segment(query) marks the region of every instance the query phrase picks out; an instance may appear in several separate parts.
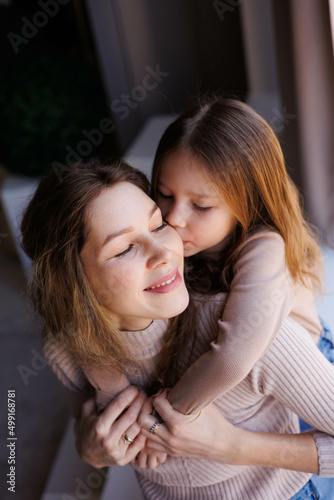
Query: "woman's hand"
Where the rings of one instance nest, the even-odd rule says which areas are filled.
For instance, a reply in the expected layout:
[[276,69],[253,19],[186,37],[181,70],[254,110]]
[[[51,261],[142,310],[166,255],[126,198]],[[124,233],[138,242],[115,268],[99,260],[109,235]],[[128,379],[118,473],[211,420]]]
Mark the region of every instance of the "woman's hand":
[[156,420],[154,416],[144,413],[145,404],[138,420],[142,428],[142,433],[147,439],[145,448],[165,452],[169,455],[214,460],[233,465],[246,465],[281,468],[315,474],[319,474],[318,455],[317,449],[314,439],[310,433],[290,434],[279,434],[251,431],[237,427],[229,423],[214,403],[204,408],[199,415],[185,415],[174,410],[166,398],[167,392],[153,399],[153,405],[165,422],[159,425],[155,435],[149,432]]
[[[76,422],[75,429],[77,438],[76,442],[76,446],[79,456],[86,462],[97,468],[113,465],[124,465],[133,460],[136,456],[145,446],[145,437],[140,434],[140,427],[136,421],[143,405],[147,397],[144,393],[139,393],[138,389],[133,386],[130,386],[117,396],[105,409],[101,415],[97,415],[94,398],[87,401],[83,404],[81,419]],[[131,444],[127,444],[122,437],[125,432],[129,440],[134,440]],[[121,415],[124,410],[125,414]]]
[[[167,454],[165,452],[154,450],[145,446],[138,455],[132,462],[139,466],[141,468],[147,468],[154,469],[159,465],[165,462],[167,458]],[[154,409],[152,402],[154,397],[149,397],[145,402],[141,410],[141,416],[151,416]]]
[[154,416],[150,415],[145,411],[147,403],[144,405],[138,421],[142,427],[142,433],[147,439],[146,448],[157,451],[164,452],[172,456],[177,456],[217,460],[228,463],[233,461],[234,448],[233,444],[235,437],[240,430],[228,422],[216,406],[212,404],[205,408],[199,416],[193,415],[185,415],[173,409],[167,399],[167,392],[164,393],[154,398],[153,403],[154,407],[165,422],[159,425],[154,435],[149,432],[156,419]]

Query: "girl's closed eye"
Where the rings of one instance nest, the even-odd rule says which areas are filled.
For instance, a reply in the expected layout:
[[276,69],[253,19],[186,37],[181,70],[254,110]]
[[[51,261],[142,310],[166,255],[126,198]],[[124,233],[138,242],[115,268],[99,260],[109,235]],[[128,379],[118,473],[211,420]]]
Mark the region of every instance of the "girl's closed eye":
[[206,207],[200,206],[195,203],[193,203],[194,208],[199,211],[206,211],[211,209],[213,207]]
[[166,194],[165,194],[158,189],[157,191],[157,195],[161,197],[161,198],[168,199],[172,199],[173,197],[172,195]]

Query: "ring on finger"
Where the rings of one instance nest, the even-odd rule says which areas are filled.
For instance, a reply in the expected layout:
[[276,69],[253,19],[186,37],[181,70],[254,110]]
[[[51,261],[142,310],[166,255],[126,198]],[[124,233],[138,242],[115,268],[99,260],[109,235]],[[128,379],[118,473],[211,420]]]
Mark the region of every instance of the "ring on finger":
[[150,433],[154,435],[157,431],[160,424],[161,423],[159,419],[158,418],[152,426],[150,430]]
[[135,439],[130,438],[128,437],[126,432],[124,432],[121,437],[122,437],[123,443],[127,445],[129,445],[134,442]]

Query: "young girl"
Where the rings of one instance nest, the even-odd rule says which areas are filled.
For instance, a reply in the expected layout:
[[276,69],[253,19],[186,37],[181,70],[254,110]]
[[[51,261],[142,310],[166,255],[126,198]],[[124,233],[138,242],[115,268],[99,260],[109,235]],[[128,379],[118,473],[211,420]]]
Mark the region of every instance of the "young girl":
[[314,292],[321,289],[321,254],[313,232],[303,216],[297,191],[286,170],[283,156],[277,137],[267,122],[245,103],[233,99],[213,98],[197,105],[174,121],[165,132],[159,144],[154,163],[152,182],[153,194],[167,222],[175,228],[183,240],[185,257],[188,262],[187,282],[190,290],[204,293],[222,291],[228,292],[221,309],[218,338],[210,343],[211,349],[203,355],[189,368],[169,393],[168,398],[175,409],[186,414],[197,412],[245,378],[255,364],[271,346],[284,320],[289,316],[306,328],[316,343],[323,329],[314,306]]

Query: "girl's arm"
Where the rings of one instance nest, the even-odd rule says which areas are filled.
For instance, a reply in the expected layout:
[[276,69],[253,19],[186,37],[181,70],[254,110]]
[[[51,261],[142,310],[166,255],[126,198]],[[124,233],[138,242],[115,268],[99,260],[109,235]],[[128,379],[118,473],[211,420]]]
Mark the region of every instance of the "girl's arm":
[[165,393],[154,399],[154,406],[165,422],[159,426],[155,435],[150,434],[149,431],[155,421],[154,417],[142,411],[139,421],[142,426],[142,432],[147,438],[147,447],[153,451],[163,451],[172,456],[187,457],[213,460],[232,465],[247,465],[282,468],[315,474],[319,473],[317,447],[311,434],[305,433],[292,435],[263,433],[245,430],[235,426],[228,422],[214,403],[211,404],[203,410],[198,418],[193,415],[184,415],[174,410],[168,401]]
[[[251,236],[242,250],[234,270],[235,274],[229,294],[224,298],[224,306],[221,318],[215,324],[216,331],[212,330],[210,349],[188,368],[176,385],[171,390],[167,398],[175,409],[186,414],[197,412],[245,378],[255,364],[266,352],[274,340],[283,322],[291,311],[294,301],[294,292],[286,271],[285,258],[285,244],[281,237],[272,231],[261,231]],[[199,314],[205,321],[204,329],[209,328],[212,322],[207,319],[211,309],[198,303]]]
[[318,430],[295,435],[261,433],[238,428],[226,421],[216,406],[212,404],[203,410],[197,419],[195,415],[184,415],[174,410],[167,400],[165,394],[154,399],[154,406],[165,421],[154,436],[149,431],[155,420],[154,417],[146,415],[143,408],[139,421],[143,428],[142,433],[149,438],[148,446],[156,450],[165,451],[172,455],[211,459],[230,464],[277,467],[317,474],[324,477],[334,477],[334,366],[321,354],[303,328],[289,318],[282,326],[274,344],[263,358],[259,361],[250,374],[251,384],[259,392],[280,401]]

